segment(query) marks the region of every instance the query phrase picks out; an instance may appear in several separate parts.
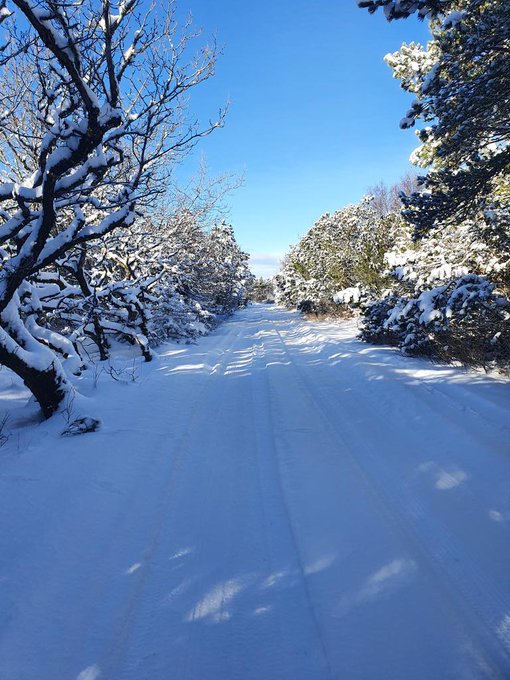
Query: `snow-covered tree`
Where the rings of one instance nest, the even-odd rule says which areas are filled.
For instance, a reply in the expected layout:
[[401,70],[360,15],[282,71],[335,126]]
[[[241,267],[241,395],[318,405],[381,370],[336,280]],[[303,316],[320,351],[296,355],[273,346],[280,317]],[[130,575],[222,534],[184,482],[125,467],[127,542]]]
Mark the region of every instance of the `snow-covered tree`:
[[206,247],[208,275],[204,279],[203,284],[208,295],[214,300],[214,304],[220,313],[227,314],[246,303],[248,291],[253,279],[248,265],[249,255],[241,250],[235,238],[232,226],[223,221],[222,223],[213,227],[207,235],[207,243]]
[[389,20],[404,18],[416,12],[430,20],[431,39],[426,47],[414,43],[404,44],[400,50],[386,58],[402,88],[414,95],[415,99],[401,124],[403,128],[413,127],[420,119],[426,125],[417,133],[422,145],[414,154],[415,163],[430,170],[421,180],[421,191],[411,194],[406,200],[406,215],[419,234],[448,221],[458,222],[472,217],[485,208],[488,197],[492,197],[508,173],[510,166],[510,71],[508,55],[510,48],[510,14],[507,1],[494,0],[359,0],[358,4],[372,12],[382,6]]
[[358,0],[359,7],[368,9],[371,14],[379,8],[384,8],[385,16],[390,20],[402,18],[407,18],[416,12],[421,19],[428,17],[435,17],[442,13],[450,10],[455,3],[454,0]]
[[373,12],[382,7],[388,20],[406,18],[413,14],[429,21],[431,38],[426,47],[413,43],[403,45],[399,51],[385,58],[404,89],[416,97],[400,126],[408,129],[421,120],[424,124],[417,134],[422,144],[413,154],[412,161],[429,172],[419,179],[419,189],[404,197],[404,216],[414,228],[415,244],[403,239],[385,256],[394,283],[387,295],[367,308],[362,337],[370,342],[388,342],[399,346],[407,353],[422,354],[479,365],[494,362],[508,366],[510,355],[510,304],[508,300],[510,285],[510,195],[508,174],[510,166],[510,72],[508,56],[510,49],[510,14],[507,2],[496,0],[358,0],[358,5]]
[[[46,417],[55,411],[70,389],[61,359],[76,359],[72,341],[40,324],[41,301],[57,288],[73,288],[73,282],[54,277],[59,268],[69,265],[69,277],[78,273],[80,259],[91,244],[118,229],[129,230],[135,221],[138,210],[148,205],[165,189],[164,179],[168,171],[167,159],[176,159],[197,140],[222,123],[221,119],[202,128],[186,120],[186,96],[189,90],[213,74],[216,55],[214,48],[206,47],[193,56],[188,55],[189,30],[179,36],[171,9],[145,9],[138,0],[127,0],[115,6],[108,0],[83,0],[64,4],[54,1],[13,0],[11,5],[1,2],[0,18],[9,37],[0,54],[1,83],[5,95],[0,124],[1,171],[0,196],[1,209],[0,332],[0,361],[19,375],[37,399]],[[24,74],[19,88],[7,89],[13,73]],[[78,268],[72,273],[74,259]]]
[[444,283],[407,295],[400,295],[394,292],[367,306],[360,338],[371,343],[396,345],[407,355],[423,355],[450,362],[459,361],[465,364],[486,367],[492,364],[508,369],[510,365],[510,300],[498,292],[494,284],[484,277],[471,274],[465,274],[448,280]]
[[[152,358],[151,348],[168,339],[191,340],[208,331],[221,317],[231,312],[246,295],[250,275],[245,266],[246,256],[240,252],[231,229],[214,227],[214,219],[221,211],[217,204],[223,192],[224,182],[200,183],[200,197],[193,191],[191,195],[178,191],[178,197],[143,218],[138,218],[129,229],[120,229],[89,245],[88,250],[70,251],[65,259],[57,261],[54,273],[46,272],[38,284],[46,292],[40,299],[39,324],[52,331],[57,331],[71,341],[82,360],[108,359],[112,345],[122,342],[136,345],[147,360]],[[229,232],[219,249],[214,242],[214,235],[225,230]],[[233,269],[233,260],[243,265]],[[64,283],[71,280],[78,282],[75,286]]]
[[340,291],[345,291],[345,302],[349,296],[351,301],[359,302],[362,296],[376,295],[385,285],[383,271],[385,253],[393,242],[401,224],[400,218],[392,212],[382,217],[379,210],[372,207],[372,197],[367,197],[358,204],[348,206],[332,214],[323,215],[318,221],[284,259],[281,270],[275,278],[276,298],[279,303],[307,311],[325,313],[338,309],[333,297]]
[[[499,244],[510,237],[508,215],[491,213],[476,221],[467,221],[457,226],[452,224],[431,230],[427,236],[416,242],[411,239],[411,233],[403,236],[385,256],[389,275],[394,281],[381,299],[366,306],[361,336],[367,342],[397,345],[405,354],[424,355],[449,361],[456,360],[473,365],[487,366],[492,363],[508,366],[510,362],[510,302],[508,298],[510,275],[510,249],[500,249]],[[499,220],[497,237],[491,241],[483,232],[488,228],[492,237],[497,233],[494,227],[495,220]]]
[[274,283],[272,279],[264,279],[262,276],[253,281],[249,291],[249,299],[254,302],[274,302],[275,294],[274,287]]

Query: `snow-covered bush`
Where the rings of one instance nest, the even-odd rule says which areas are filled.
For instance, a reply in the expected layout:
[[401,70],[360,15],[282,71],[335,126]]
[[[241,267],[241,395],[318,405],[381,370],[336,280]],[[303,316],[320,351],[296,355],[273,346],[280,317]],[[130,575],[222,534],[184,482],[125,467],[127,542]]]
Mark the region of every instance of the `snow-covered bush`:
[[249,291],[249,300],[255,302],[268,303],[276,301],[275,300],[274,282],[270,279],[265,279],[262,277],[254,280]]
[[[69,253],[65,259],[57,262],[55,273],[42,275],[31,289],[38,292],[37,318],[40,326],[67,338],[84,363],[91,359],[107,359],[113,343],[120,342],[136,346],[148,361],[152,356],[151,348],[168,339],[191,340],[209,331],[221,317],[235,309],[245,298],[251,275],[247,267],[247,257],[236,243],[232,228],[226,225],[214,226],[207,232],[197,215],[188,210],[168,216],[155,216],[138,221],[128,230],[119,230],[87,249]],[[68,283],[72,277],[76,285]]]
[[505,366],[510,366],[510,300],[495,291],[495,286],[484,277],[468,274],[451,280],[444,284],[424,291],[414,297],[392,295],[366,307],[365,320],[361,335],[362,339],[372,343],[397,345],[406,355],[423,355],[447,361],[460,361],[465,364],[485,367],[492,363]]
[[502,191],[485,202],[493,207],[480,212],[476,219],[466,221],[458,225],[448,224],[430,231],[427,236],[413,242],[410,230],[401,232],[401,238],[385,256],[388,274],[392,283],[383,298],[366,308],[363,328],[361,336],[365,341],[392,344],[400,347],[407,354],[420,354],[477,365],[507,362],[508,346],[508,324],[506,302],[510,291],[509,209]]
[[426,236],[416,241],[412,241],[410,228],[405,232],[401,232],[402,238],[386,253],[385,258],[388,273],[403,285],[404,289],[412,292],[432,287],[438,284],[469,273],[476,273],[487,277],[506,291],[510,283],[510,208],[499,201],[497,210],[493,209],[481,212],[476,219],[463,222],[458,225],[451,224],[431,230]]

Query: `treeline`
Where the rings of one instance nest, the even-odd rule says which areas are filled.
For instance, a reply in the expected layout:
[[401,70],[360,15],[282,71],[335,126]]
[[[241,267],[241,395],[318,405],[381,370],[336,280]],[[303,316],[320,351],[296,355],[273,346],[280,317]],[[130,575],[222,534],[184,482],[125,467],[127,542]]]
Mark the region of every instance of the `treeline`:
[[[479,215],[479,219],[431,231],[426,238],[414,239],[412,227],[404,220],[397,205],[384,214],[380,212],[381,196],[371,194],[358,204],[349,206],[331,215],[325,214],[286,256],[281,270],[275,278],[277,302],[306,313],[335,316],[362,313],[361,338],[369,342],[396,345],[409,355],[424,355],[449,361],[456,360],[473,365],[510,364],[510,251],[502,242],[510,237],[510,213],[497,210]],[[495,219],[502,223],[495,229]]]
[[254,278],[250,286],[249,293],[248,293],[250,301],[260,303],[270,303],[275,301],[275,294],[273,281],[270,279],[265,279],[262,277]]
[[414,186],[378,187],[358,205],[349,206],[331,215],[324,215],[287,255],[281,272],[276,277],[277,301],[303,311],[329,314],[359,309],[363,315],[361,337],[364,341],[397,345],[404,353],[479,366],[510,366],[510,75],[507,55],[510,48],[510,16],[505,4],[498,1],[456,0],[408,2],[401,0],[359,0],[358,4],[372,12],[383,6],[388,20],[401,19],[418,12],[420,17],[429,21],[431,39],[426,47],[410,43],[386,58],[401,86],[416,97],[400,126],[406,129],[421,120],[427,124],[417,133],[422,144],[412,156],[416,165],[428,168],[427,174],[418,177]]

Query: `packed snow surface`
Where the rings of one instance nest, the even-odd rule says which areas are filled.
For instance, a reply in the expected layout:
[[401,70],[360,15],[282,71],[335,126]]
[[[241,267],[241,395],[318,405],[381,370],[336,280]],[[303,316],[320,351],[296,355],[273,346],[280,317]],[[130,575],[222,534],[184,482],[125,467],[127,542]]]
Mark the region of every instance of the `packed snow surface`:
[[196,345],[167,345],[155,364],[133,365],[111,377],[88,371],[79,388],[90,398],[90,414],[104,421],[99,432],[72,437],[58,437],[66,424],[62,415],[39,424],[34,405],[23,406],[24,395],[3,369],[4,405],[10,409],[7,441],[0,450],[0,679],[7,680],[416,680],[510,678],[510,388],[507,382],[468,371],[404,358],[392,349],[359,343],[354,323],[311,323],[276,307],[255,305],[244,310]]

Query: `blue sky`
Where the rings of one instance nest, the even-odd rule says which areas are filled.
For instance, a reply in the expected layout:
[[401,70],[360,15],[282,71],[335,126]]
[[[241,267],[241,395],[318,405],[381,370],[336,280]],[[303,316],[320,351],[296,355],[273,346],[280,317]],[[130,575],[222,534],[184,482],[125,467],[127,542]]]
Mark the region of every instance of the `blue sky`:
[[402,92],[382,59],[387,52],[397,50],[403,41],[426,41],[426,26],[413,20],[387,23],[382,14],[371,15],[357,8],[355,0],[261,0],[252,3],[227,0],[178,0],[179,12],[191,9],[196,24],[202,27],[205,36],[216,34],[224,48],[215,77],[192,95],[191,109],[203,118],[211,117],[227,99],[231,103],[226,126],[202,142],[183,170],[191,172],[201,155],[206,159],[211,174],[233,171],[244,174],[244,185],[229,197],[232,222],[240,245],[253,255],[253,271],[258,275],[273,273],[278,259],[322,215],[359,200],[369,186],[383,180],[391,184],[412,168],[407,160],[417,141],[413,131],[401,131],[398,124],[410,104],[409,96]]

